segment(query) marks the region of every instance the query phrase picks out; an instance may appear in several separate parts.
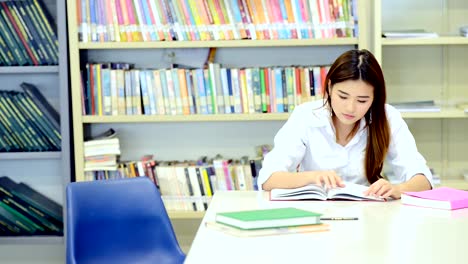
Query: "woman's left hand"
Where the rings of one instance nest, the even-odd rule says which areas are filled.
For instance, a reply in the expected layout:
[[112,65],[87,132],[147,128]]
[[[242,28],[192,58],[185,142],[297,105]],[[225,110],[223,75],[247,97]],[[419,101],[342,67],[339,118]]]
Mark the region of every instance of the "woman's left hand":
[[391,197],[395,199],[400,199],[401,197],[401,192],[397,186],[392,184],[388,181],[384,179],[379,179],[379,180],[373,183],[364,193],[364,195],[380,197],[385,198]]

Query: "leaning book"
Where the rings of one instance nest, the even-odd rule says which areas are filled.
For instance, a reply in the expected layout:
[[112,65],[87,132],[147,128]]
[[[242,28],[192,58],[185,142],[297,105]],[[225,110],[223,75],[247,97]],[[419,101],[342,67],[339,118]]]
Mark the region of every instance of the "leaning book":
[[330,230],[329,224],[322,223],[320,224],[306,225],[300,226],[282,227],[268,228],[248,230],[238,228],[222,224],[215,222],[206,222],[205,225],[207,228],[221,232],[232,236],[241,237],[247,237],[270,236],[296,234],[315,232],[321,232]]
[[270,200],[274,201],[277,200],[349,200],[360,201],[364,200],[371,201],[386,201],[386,199],[380,197],[368,196],[364,195],[364,192],[369,188],[366,186],[348,182],[345,182],[345,187],[340,187],[328,189],[322,186],[312,184],[303,187],[288,189],[272,189],[270,192]]
[[224,212],[216,213],[215,222],[241,229],[250,230],[268,228],[273,228],[319,224],[321,214],[309,211],[291,207],[284,208],[277,208],[269,209],[251,210]]

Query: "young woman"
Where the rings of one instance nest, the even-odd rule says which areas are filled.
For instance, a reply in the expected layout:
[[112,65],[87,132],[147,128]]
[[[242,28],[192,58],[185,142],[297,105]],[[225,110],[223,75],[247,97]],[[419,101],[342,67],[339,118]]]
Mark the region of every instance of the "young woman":
[[[383,73],[375,57],[368,50],[350,50],[341,55],[332,65],[325,80],[324,100],[305,103],[297,106],[285,124],[278,132],[274,140],[274,149],[266,155],[258,179],[258,186],[264,190],[270,190],[274,188],[294,188],[312,184],[323,184],[329,188],[343,187],[345,181],[369,186],[365,194],[373,196],[390,197],[399,199],[403,191],[416,191],[432,189],[432,176],[422,155],[418,152],[415,141],[400,113],[393,107],[386,104],[386,91]],[[392,184],[380,176],[385,159],[392,168],[400,183]]]

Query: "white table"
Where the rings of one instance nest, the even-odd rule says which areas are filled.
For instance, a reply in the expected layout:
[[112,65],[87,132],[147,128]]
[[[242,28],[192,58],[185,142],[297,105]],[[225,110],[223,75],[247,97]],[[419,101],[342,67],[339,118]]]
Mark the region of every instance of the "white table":
[[[417,264],[440,263],[444,264],[461,263],[468,263],[468,209],[448,211],[402,205],[399,200],[389,202],[311,201],[269,201],[267,192],[252,192],[231,191],[216,193],[200,226],[186,259],[186,263],[238,263],[242,264],[253,263],[280,263],[284,264],[295,263],[370,263],[374,264],[389,263],[406,263]],[[355,216],[360,220],[336,221],[326,221],[330,226],[330,231],[322,232],[260,237],[237,238],[205,227],[204,222],[213,221],[216,212],[285,207],[296,207],[321,213],[325,216]]]

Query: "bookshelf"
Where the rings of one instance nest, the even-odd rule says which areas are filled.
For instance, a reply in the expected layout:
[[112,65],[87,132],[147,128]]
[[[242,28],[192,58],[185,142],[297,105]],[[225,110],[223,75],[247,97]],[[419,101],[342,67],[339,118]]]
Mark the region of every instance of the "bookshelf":
[[[459,36],[459,27],[468,24],[468,3],[462,0],[426,1],[399,1],[379,0],[374,2],[374,42],[373,51],[381,63],[386,77],[388,100],[398,102],[424,100],[433,100],[442,107],[440,113],[408,113],[404,114],[418,144],[418,147],[427,160],[429,165],[434,168],[437,174],[441,175],[441,184],[445,186],[466,189],[467,182],[463,180],[462,173],[468,169],[468,163],[465,157],[467,145],[464,135],[468,127],[468,115],[455,107],[459,103],[468,101],[467,77],[464,62],[468,57],[468,38]],[[404,30],[423,29],[437,33],[440,37],[432,38],[381,38],[381,32],[387,30]]]
[[[199,54],[210,48],[218,48],[215,61],[231,67],[293,65],[322,65],[331,64],[336,57],[344,51],[355,47],[370,48],[369,27],[367,23],[358,23],[360,37],[313,39],[247,40],[186,41],[120,42],[80,42],[78,36],[78,28],[76,23],[69,23],[70,70],[74,144],[75,181],[83,180],[84,168],[84,137],[102,132],[111,127],[118,132],[121,145],[123,160],[138,160],[142,154],[153,153],[158,160],[185,159],[195,159],[203,155],[213,156],[219,153],[227,157],[239,158],[244,155],[253,155],[255,145],[272,144],[274,134],[288,118],[289,113],[247,114],[173,115],[131,115],[103,116],[83,115],[81,103],[80,72],[85,62],[102,62],[117,61],[130,62],[142,68],[168,68],[167,53],[174,53],[178,64],[186,64],[201,63]],[[198,221],[204,216],[203,212],[170,211],[169,216],[174,220],[196,219]],[[359,20],[369,21],[368,1],[358,1]],[[68,21],[77,21],[77,1],[68,1]]]
[[[466,4],[459,0],[433,1],[422,1],[405,5],[405,1],[397,1],[396,9],[386,0],[373,1],[357,1],[359,37],[346,38],[257,40],[110,42],[80,42],[78,38],[78,27],[76,23],[69,23],[70,68],[75,164],[75,179],[81,181],[84,169],[83,148],[84,137],[101,132],[111,127],[117,130],[121,137],[122,158],[136,160],[144,153],[154,153],[159,160],[197,158],[201,155],[214,155],[219,153],[231,157],[236,157],[252,153],[254,144],[271,144],[275,133],[288,117],[288,113],[248,114],[181,115],[98,116],[83,115],[81,107],[80,72],[85,62],[98,62],[121,61],[133,63],[142,68],[168,68],[168,53],[172,51],[178,64],[199,63],[201,53],[208,48],[217,48],[216,62],[234,67],[271,65],[292,63],[301,64],[311,60],[315,63],[330,63],[343,51],[354,47],[371,49],[382,64],[387,79],[389,102],[395,102],[428,99],[443,103],[442,111],[436,113],[410,112],[402,113],[414,135],[421,151],[433,168],[447,180],[451,181],[450,186],[463,185],[459,174],[467,165],[461,158],[464,144],[456,143],[462,138],[461,131],[466,128],[466,114],[456,108],[453,99],[468,98],[467,94],[461,89],[462,79],[451,85],[451,67],[462,63],[453,53],[467,49],[468,39],[451,34],[432,39],[386,39],[380,37],[382,28],[391,25],[404,29],[409,25],[420,28],[427,27],[440,33],[453,33],[463,19],[457,12],[465,8]],[[68,21],[77,21],[76,1],[68,1]],[[229,136],[245,135],[251,139],[240,140],[225,139]],[[412,69],[416,69],[416,75],[408,74]],[[427,56],[435,51],[437,55]],[[225,136],[215,136],[215,132]],[[171,216],[177,218],[177,213]],[[460,74],[462,70],[455,70]]]
[[[394,40],[380,38],[382,25],[388,25],[392,17],[398,27],[404,28],[408,19],[417,21],[408,25],[423,27],[417,20],[422,20],[439,32],[450,32],[440,28],[449,24],[447,16],[454,14],[448,6],[439,6],[439,2],[453,2],[454,0],[438,1],[430,0],[425,10],[430,10],[429,15],[423,12],[413,15],[414,5],[425,5],[426,1],[396,1],[398,8],[395,12],[390,0],[358,0],[359,37],[353,38],[282,40],[177,41],[147,42],[80,42],[78,38],[78,28],[76,23],[69,23],[68,32],[69,36],[71,93],[73,124],[73,133],[75,180],[82,179],[84,164],[83,137],[102,132],[111,127],[118,131],[122,152],[122,159],[137,160],[144,154],[151,153],[159,160],[173,160],[196,159],[203,155],[213,156],[219,153],[227,157],[238,158],[243,155],[252,155],[254,145],[272,144],[274,135],[287,119],[288,113],[256,114],[149,116],[85,116],[81,112],[80,70],[83,64],[90,61],[97,62],[119,61],[132,62],[142,68],[164,68],[169,66],[168,54],[173,52],[177,64],[198,64],[202,57],[198,55],[208,48],[217,48],[216,62],[233,67],[299,64],[330,64],[339,54],[351,48],[366,48],[371,50],[383,64],[388,84],[389,99],[400,100],[428,99],[448,102],[449,72],[454,67],[460,67],[466,55],[467,39],[455,36],[450,36],[433,39],[414,39]],[[466,188],[466,182],[460,178],[459,172],[467,166],[462,150],[467,148],[462,132],[468,129],[466,114],[447,104],[440,113],[402,113],[415,137],[422,154],[443,178],[442,185],[458,188]],[[205,212],[168,211],[183,246],[189,247],[191,240],[190,232],[196,230]],[[450,98],[468,98],[462,87],[464,75],[459,75],[455,84],[450,89]],[[68,21],[78,21],[75,1],[68,1]],[[417,74],[413,79],[405,73],[400,82],[398,66],[401,62],[404,66],[402,71],[414,68],[418,69]],[[466,4],[459,0],[454,2],[458,9],[466,9]],[[418,89],[408,94],[406,90],[412,91],[416,79],[425,81],[421,84],[415,85]],[[442,24],[433,17],[434,13],[438,13],[437,18],[445,16]],[[460,59],[453,55],[459,49],[464,52]],[[185,228],[188,222],[194,224],[190,231]],[[427,91],[424,99],[418,97]],[[437,53],[437,58],[433,58],[432,51]],[[409,4],[412,8],[406,8],[404,4]],[[442,80],[441,72],[447,76]],[[429,71],[423,68],[430,65]],[[463,71],[455,69],[456,74]]]
[[[44,152],[0,152],[0,174],[9,177],[16,182],[23,182],[62,205],[64,204],[65,188],[71,177],[70,136],[69,99],[68,88],[69,84],[68,75],[68,55],[65,0],[40,0],[51,16],[53,27],[56,27],[56,33],[59,45],[58,52],[58,64],[39,66],[0,66],[1,90],[9,90],[22,91],[19,84],[26,82],[33,84],[37,87],[50,103],[60,114],[60,120],[61,150]],[[14,255],[15,250],[24,251],[29,244],[38,247],[45,244],[47,248],[60,248],[64,241],[63,236],[26,236],[22,237],[0,237],[0,244],[6,248],[1,254],[7,259]],[[8,251],[6,245],[10,245]],[[41,261],[40,257],[36,260]]]

